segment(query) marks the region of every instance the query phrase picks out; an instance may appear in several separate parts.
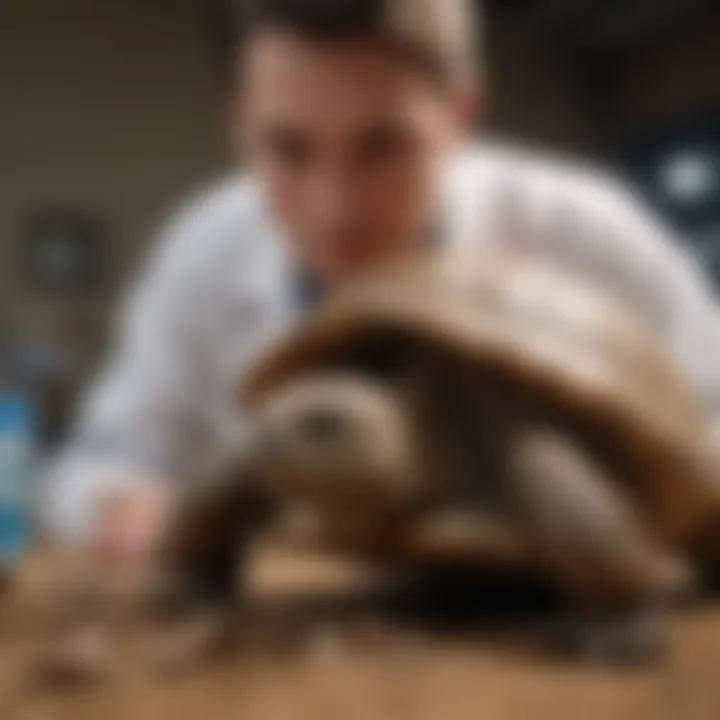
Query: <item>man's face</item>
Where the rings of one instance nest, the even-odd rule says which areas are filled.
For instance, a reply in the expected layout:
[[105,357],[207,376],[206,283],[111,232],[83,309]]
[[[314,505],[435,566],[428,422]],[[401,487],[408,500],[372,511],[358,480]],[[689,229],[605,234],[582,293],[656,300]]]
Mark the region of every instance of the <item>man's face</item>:
[[308,268],[329,282],[341,282],[406,251],[418,240],[433,215],[443,164],[462,132],[460,103],[402,60],[368,43],[322,43],[278,33],[267,33],[254,39],[246,49],[244,88],[240,101],[245,157],[250,162],[274,214]]

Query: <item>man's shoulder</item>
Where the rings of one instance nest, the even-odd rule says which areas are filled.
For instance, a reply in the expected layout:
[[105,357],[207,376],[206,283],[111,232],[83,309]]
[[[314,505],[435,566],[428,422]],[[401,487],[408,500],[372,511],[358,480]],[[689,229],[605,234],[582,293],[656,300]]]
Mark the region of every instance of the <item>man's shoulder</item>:
[[232,174],[209,182],[185,195],[166,217],[155,240],[149,247],[145,265],[147,270],[157,276],[169,278],[171,282],[201,282],[204,277],[211,276],[221,281],[224,270],[236,272],[238,268],[252,263],[252,257],[269,244],[261,242],[260,235],[266,234],[266,222],[257,189],[249,177],[239,174]]
[[168,215],[140,263],[139,271],[128,288],[131,303],[149,306],[159,298],[165,302],[191,304],[214,302],[235,293],[237,287],[252,287],[259,269],[274,266],[275,256],[271,250],[274,244],[268,240],[267,224],[258,193],[250,178],[237,174],[214,180],[187,194]]
[[184,246],[196,246],[205,255],[211,254],[230,244],[234,245],[243,244],[250,230],[260,222],[262,216],[261,205],[256,188],[249,177],[239,174],[230,174],[206,183],[187,194],[169,215],[164,225],[162,234]]
[[544,207],[548,209],[560,207],[574,208],[578,210],[599,211],[615,204],[625,196],[632,194],[619,172],[606,163],[566,152],[542,149],[518,142],[489,140],[469,145],[462,154],[458,166],[462,178],[461,185],[469,200],[479,192],[489,195],[500,204],[530,206],[537,213]]

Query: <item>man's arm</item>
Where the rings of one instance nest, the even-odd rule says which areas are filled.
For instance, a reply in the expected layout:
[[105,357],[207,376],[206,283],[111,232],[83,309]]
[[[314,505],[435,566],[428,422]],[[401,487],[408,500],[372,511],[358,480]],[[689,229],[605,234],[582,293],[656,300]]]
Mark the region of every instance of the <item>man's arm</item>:
[[[135,489],[150,498],[156,498],[162,484],[174,475],[196,448],[202,415],[203,322],[198,322],[208,298],[202,271],[203,237],[192,214],[185,212],[167,227],[126,303],[110,361],[81,403],[78,421],[69,444],[52,463],[45,488],[45,520],[50,532],[67,541],[86,542],[94,532],[101,506],[116,490]],[[128,512],[136,514],[137,508],[128,508]]]

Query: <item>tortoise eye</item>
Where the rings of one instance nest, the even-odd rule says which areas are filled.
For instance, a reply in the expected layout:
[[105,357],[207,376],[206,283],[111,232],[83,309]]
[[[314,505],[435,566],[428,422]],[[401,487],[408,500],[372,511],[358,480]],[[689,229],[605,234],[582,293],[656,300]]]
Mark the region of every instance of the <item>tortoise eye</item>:
[[331,443],[343,436],[347,429],[347,418],[341,413],[336,410],[330,409],[318,409],[309,413],[301,419],[300,430],[304,438],[315,443]]

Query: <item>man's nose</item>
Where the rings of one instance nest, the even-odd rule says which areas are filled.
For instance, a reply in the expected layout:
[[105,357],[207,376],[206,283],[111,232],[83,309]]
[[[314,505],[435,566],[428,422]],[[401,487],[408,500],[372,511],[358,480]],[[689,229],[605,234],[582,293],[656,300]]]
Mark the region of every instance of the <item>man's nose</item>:
[[347,217],[356,213],[356,207],[358,203],[358,189],[356,179],[346,171],[330,171],[319,174],[316,178],[312,186],[313,191],[310,196],[312,204],[317,214],[330,224],[342,224]]

